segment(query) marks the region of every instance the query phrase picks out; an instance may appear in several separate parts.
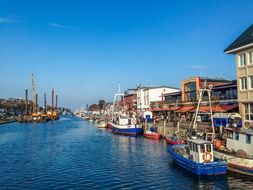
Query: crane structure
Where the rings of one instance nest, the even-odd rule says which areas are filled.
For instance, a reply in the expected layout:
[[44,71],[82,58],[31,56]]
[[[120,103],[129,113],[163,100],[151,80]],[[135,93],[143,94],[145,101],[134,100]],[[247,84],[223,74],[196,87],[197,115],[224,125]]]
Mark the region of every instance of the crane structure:
[[33,108],[32,113],[35,113],[37,111],[37,107],[36,102],[37,104],[36,100],[36,96],[35,85],[35,77],[33,73],[32,74],[32,104],[33,102],[32,110]]

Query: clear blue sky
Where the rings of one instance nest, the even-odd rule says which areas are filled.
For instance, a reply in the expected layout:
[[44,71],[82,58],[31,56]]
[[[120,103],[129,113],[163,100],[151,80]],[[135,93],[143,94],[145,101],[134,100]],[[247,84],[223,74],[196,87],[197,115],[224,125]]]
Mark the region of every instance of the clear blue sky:
[[35,0],[0,0],[0,97],[24,97],[24,90],[27,86],[31,91],[31,72],[36,74],[36,87],[42,103],[42,94],[46,91],[49,95],[53,86],[59,95],[59,105],[73,108],[90,103],[97,103],[99,99],[112,100],[118,80],[121,82],[122,89],[132,88],[139,84],[168,85],[180,88],[181,81],[188,77],[201,74],[208,77],[223,77],[227,79],[235,79],[235,57],[231,55],[225,55],[223,51],[237,36],[253,23],[253,0],[230,0],[224,1],[218,0],[202,1],[184,0],[179,1],[160,0],[60,0]]

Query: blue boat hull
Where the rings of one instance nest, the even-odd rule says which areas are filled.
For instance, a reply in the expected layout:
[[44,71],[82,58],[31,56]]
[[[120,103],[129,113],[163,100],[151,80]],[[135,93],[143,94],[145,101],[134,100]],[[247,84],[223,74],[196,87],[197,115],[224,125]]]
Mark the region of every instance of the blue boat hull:
[[209,163],[197,163],[182,156],[174,151],[173,148],[175,147],[186,146],[184,145],[173,145],[168,148],[168,152],[175,162],[182,167],[187,170],[195,174],[200,175],[217,175],[226,174],[227,172],[227,164],[223,161],[217,161]]
[[137,136],[141,134],[142,134],[143,131],[142,128],[137,127],[135,128],[131,127],[127,128],[118,128],[114,125],[112,123],[111,128],[114,133],[116,133],[124,135],[133,136]]

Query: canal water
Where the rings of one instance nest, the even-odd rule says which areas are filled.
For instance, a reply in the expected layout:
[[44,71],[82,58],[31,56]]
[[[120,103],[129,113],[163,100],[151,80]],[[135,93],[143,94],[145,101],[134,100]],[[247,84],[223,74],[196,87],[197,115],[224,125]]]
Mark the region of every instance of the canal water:
[[116,135],[106,130],[99,130],[94,124],[72,117],[63,117],[55,122],[50,122],[42,124],[26,124],[16,123],[0,125],[0,189],[145,189],[210,189],[253,189],[253,181],[251,177],[243,176],[230,173],[226,176],[208,177],[197,177],[177,166],[171,159],[166,150],[167,144],[162,140],[158,142],[140,137],[129,137]]

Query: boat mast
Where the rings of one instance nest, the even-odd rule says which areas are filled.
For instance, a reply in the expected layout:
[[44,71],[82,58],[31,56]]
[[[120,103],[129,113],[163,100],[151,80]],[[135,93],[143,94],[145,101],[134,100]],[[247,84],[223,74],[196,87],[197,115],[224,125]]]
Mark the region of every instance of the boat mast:
[[[113,107],[112,114],[112,118],[114,116],[115,108],[115,106],[119,107],[119,102],[120,98],[123,98],[123,105],[125,108],[125,104],[124,95],[121,91],[120,86],[120,82],[119,82],[117,87],[118,89],[115,95],[114,96]],[[118,111],[117,109],[116,111]]]
[[[208,96],[208,100],[210,116],[211,121],[212,133],[213,134],[212,137],[212,141],[214,140],[214,136],[215,132],[214,128],[213,117],[212,107],[211,100],[211,93],[212,85],[209,85],[207,89],[206,81],[205,80],[203,87],[203,89],[199,89],[199,98],[197,108],[194,115],[194,120],[191,122],[190,127],[192,124],[192,129],[196,131],[197,129],[197,119],[199,111],[200,105],[203,100],[204,91],[205,92],[207,92]],[[192,123],[193,121],[193,125]]]

